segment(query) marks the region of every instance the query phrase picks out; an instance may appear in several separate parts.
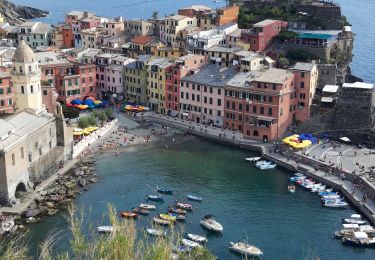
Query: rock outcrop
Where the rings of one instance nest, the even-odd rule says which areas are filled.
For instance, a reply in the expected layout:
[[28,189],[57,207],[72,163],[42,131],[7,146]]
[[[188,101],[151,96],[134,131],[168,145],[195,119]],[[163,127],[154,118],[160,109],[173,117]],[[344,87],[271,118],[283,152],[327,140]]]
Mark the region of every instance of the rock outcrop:
[[15,4],[5,0],[0,0],[0,11],[5,19],[5,20],[11,24],[15,24],[20,23],[25,20],[30,19],[36,18],[43,17],[47,16],[50,12],[30,7],[18,5]]

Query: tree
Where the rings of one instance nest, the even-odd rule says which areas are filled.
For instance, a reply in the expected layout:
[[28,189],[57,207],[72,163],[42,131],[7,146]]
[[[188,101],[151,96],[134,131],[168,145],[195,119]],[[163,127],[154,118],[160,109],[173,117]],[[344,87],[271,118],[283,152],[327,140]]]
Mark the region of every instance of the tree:
[[288,67],[290,63],[288,59],[284,57],[280,57],[277,62],[277,67],[284,69],[288,68]]
[[67,106],[63,104],[62,107],[62,111],[65,118],[73,119],[79,117],[80,112],[78,108],[72,107],[67,107]]
[[93,116],[89,116],[88,118],[88,122],[90,126],[93,126],[97,124],[96,118]]
[[88,117],[82,117],[79,119],[78,126],[83,129],[89,127],[90,125],[88,121]]
[[104,111],[105,115],[109,118],[113,118],[113,109],[111,108],[106,108]]
[[100,114],[99,112],[98,118],[100,121],[105,122],[107,119],[108,118],[106,113],[105,112],[101,112]]

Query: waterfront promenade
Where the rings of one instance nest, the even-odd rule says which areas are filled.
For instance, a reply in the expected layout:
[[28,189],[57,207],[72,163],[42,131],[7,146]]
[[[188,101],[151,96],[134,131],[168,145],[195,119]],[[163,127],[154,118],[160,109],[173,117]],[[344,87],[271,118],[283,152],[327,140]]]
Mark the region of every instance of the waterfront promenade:
[[[221,143],[249,150],[260,152],[263,157],[276,163],[280,166],[292,171],[298,171],[310,176],[319,181],[326,184],[339,191],[365,216],[366,216],[373,225],[375,225],[375,186],[367,179],[365,175],[357,175],[353,176],[349,169],[357,168],[355,161],[349,161],[344,158],[337,160],[340,164],[344,161],[347,168],[345,171],[324,161],[320,161],[315,157],[309,157],[309,152],[313,152],[314,146],[307,151],[288,154],[282,154],[274,152],[274,144],[266,144],[250,140],[244,139],[241,134],[232,131],[210,126],[207,126],[188,121],[152,113],[146,113],[144,118],[149,121],[184,130],[192,134]],[[372,161],[364,158],[366,151],[362,151],[363,155],[359,157],[362,161],[366,161],[369,168]],[[356,148],[347,146],[347,149],[358,149]],[[336,169],[331,171],[328,169]]]

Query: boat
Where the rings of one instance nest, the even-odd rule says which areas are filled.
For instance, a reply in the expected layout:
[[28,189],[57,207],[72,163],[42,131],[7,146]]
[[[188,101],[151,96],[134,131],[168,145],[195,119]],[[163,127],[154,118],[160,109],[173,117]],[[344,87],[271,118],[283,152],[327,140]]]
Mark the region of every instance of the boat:
[[148,204],[144,204],[142,203],[138,206],[141,208],[148,210],[155,210],[156,208],[156,206],[154,205]]
[[156,229],[146,228],[146,233],[153,236],[166,236],[166,232],[161,230]]
[[100,233],[109,233],[113,231],[113,226],[99,226],[98,228],[97,226],[97,231]]
[[324,191],[317,193],[321,196],[335,195],[339,194],[336,192],[331,192],[333,191],[329,192],[327,191]]
[[182,244],[189,247],[194,248],[198,247],[202,247],[201,244],[197,243],[199,242],[191,241],[193,240],[182,238],[184,239],[181,239]]
[[333,201],[325,201],[323,205],[323,206],[333,208],[346,208],[348,205],[349,204],[345,202],[340,200],[340,201],[335,200]]
[[162,188],[157,187],[157,191],[160,193],[161,193],[169,195],[173,195],[174,193],[174,191],[170,189]]
[[168,214],[159,214],[159,218],[173,222],[176,221],[176,217]]
[[128,211],[121,211],[120,214],[121,217],[124,218],[137,218],[138,216],[138,214],[134,212]]
[[344,230],[336,231],[334,233],[336,238],[349,237],[353,235],[354,231],[352,230],[348,230],[342,229]]
[[311,189],[311,192],[317,192],[324,191],[326,187],[326,185],[322,185],[322,186],[315,187]]
[[204,199],[201,197],[196,196],[189,194],[187,194],[187,198],[190,200],[195,201],[201,201]]
[[288,190],[290,193],[294,193],[296,188],[294,185],[288,185]]
[[196,242],[200,243],[204,243],[207,242],[207,238],[202,236],[196,235],[197,234],[186,233],[185,236],[189,239]]
[[353,214],[349,217],[351,218],[355,219],[353,218],[358,219],[362,219],[362,216],[359,214]]
[[351,229],[349,230],[355,230],[359,229],[359,225],[357,224],[342,224],[343,228],[347,230]]
[[154,223],[162,225],[169,225],[173,223],[174,222],[172,222],[168,220],[163,219],[156,217],[154,217],[153,220]]
[[305,177],[305,175],[301,173],[297,172],[298,173],[294,173],[294,176],[301,177]]
[[373,226],[369,225],[361,225],[360,227],[359,225],[359,230],[373,236],[375,235],[375,228]]
[[194,207],[190,204],[175,202],[175,206],[182,209],[187,210],[192,210],[193,208]]
[[337,194],[333,194],[331,195],[326,195],[322,196],[322,200],[339,199],[341,198],[341,195]]
[[223,227],[220,223],[216,221],[214,216],[212,215],[206,215],[200,220],[200,224],[207,229],[213,231],[217,232],[221,232],[223,231]]
[[259,167],[263,165],[267,165],[273,163],[269,161],[261,160],[263,161],[257,161],[255,165],[257,167]]
[[164,200],[163,196],[157,195],[147,195],[147,198],[152,201],[155,201],[160,202]]
[[178,208],[175,208],[171,206],[170,207],[169,205],[168,210],[170,213],[181,214],[186,214],[187,212],[186,210]]
[[341,221],[344,223],[351,224],[355,224],[362,225],[366,224],[366,221],[361,219],[345,218]]
[[138,213],[137,214],[146,216],[149,215],[150,211],[146,209],[142,208],[133,208],[132,212],[133,211],[134,213]]
[[249,158],[244,158],[245,161],[254,162],[258,161],[262,158],[260,157],[247,157]]
[[241,242],[233,243],[235,242],[230,242],[230,244],[229,249],[234,252],[237,253],[238,253],[247,257],[252,256],[259,256],[263,255],[263,252],[258,248],[252,245]]
[[353,233],[353,236],[348,237],[344,237],[343,236],[342,241],[344,244],[348,244],[356,246],[365,247],[374,247],[375,245],[375,238],[369,238],[369,237],[366,232],[358,231]]
[[291,177],[288,179],[292,182],[296,182],[299,181],[303,182],[302,181],[308,177],[305,176],[293,176],[295,177]]
[[183,222],[186,220],[186,216],[181,214],[170,213],[167,215],[173,216],[171,217],[175,217],[176,221]]
[[2,222],[0,228],[0,233],[4,232],[8,232],[13,228],[15,224],[13,220],[5,220],[3,221]]
[[259,168],[262,170],[266,170],[273,169],[278,165],[274,164],[267,164],[265,165],[261,165]]
[[28,224],[33,224],[38,222],[38,218],[34,217],[30,217],[26,218],[25,222]]

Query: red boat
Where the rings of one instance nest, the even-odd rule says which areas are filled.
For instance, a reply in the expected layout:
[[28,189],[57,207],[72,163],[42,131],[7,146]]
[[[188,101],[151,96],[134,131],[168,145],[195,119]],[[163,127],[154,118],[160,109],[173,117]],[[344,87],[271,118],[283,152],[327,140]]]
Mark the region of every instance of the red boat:
[[138,216],[138,214],[134,212],[128,211],[121,211],[120,214],[121,217],[124,218],[137,218]]

